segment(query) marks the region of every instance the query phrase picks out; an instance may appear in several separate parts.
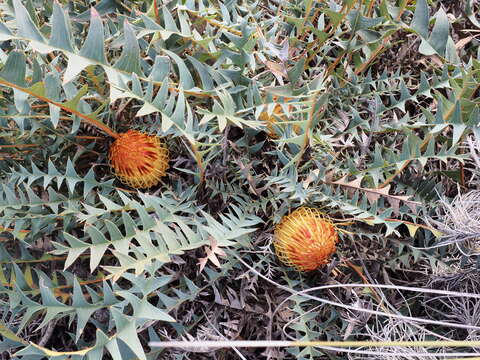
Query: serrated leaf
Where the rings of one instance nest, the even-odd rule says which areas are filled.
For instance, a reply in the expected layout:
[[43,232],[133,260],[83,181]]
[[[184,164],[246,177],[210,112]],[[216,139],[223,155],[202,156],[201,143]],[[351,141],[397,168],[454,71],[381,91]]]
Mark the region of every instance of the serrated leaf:
[[130,73],[134,73],[140,76],[143,76],[140,65],[140,50],[137,39],[134,32],[132,27],[129,22],[125,19],[124,24],[125,43],[124,44],[122,53],[120,57],[116,63],[114,67],[120,70]]
[[119,295],[125,298],[132,306],[134,310],[133,317],[141,319],[154,320],[171,322],[175,322],[176,320],[165,312],[159,309],[148,302],[147,298],[140,299],[135,296],[127,291],[122,291]]
[[52,25],[51,38],[50,36],[49,45],[59,48],[63,49],[70,52],[74,52],[71,37],[68,15],[63,10],[58,2],[54,0],[53,4]]
[[23,5],[20,0],[13,0],[13,3],[15,11],[15,17],[19,34],[20,36],[31,39],[40,43],[44,43],[44,39],[37,27],[31,18],[27,10]]
[[445,56],[446,49],[447,43],[449,36],[449,21],[447,15],[443,9],[444,8],[440,8],[435,17],[436,19],[434,27],[429,37],[428,41],[431,47],[441,56]]
[[145,354],[142,346],[138,338],[137,332],[135,324],[135,320],[130,320],[124,315],[114,308],[112,308],[111,312],[115,321],[117,329],[117,337],[126,343],[129,347],[136,355],[139,359],[146,360]]
[[164,49],[161,50],[166,53],[177,65],[179,70],[180,84],[182,88],[187,90],[192,89],[195,85],[192,77],[187,67],[182,59],[176,54],[168,50]]
[[104,254],[108,247],[109,247],[110,243],[100,231],[96,227],[92,226],[87,226],[85,230],[88,234],[92,241],[92,245],[88,248],[90,248],[90,271],[93,272],[97,267],[102,259]]
[[25,77],[26,73],[26,57],[22,52],[18,51],[12,51],[9,55],[5,64],[0,73],[0,78],[2,78],[13,84],[17,85],[20,87],[26,87]]
[[412,29],[414,30],[425,39],[427,39],[429,30],[429,8],[426,0],[417,0],[414,14],[413,19],[411,25]]
[[104,37],[104,30],[102,21],[99,13],[98,13],[93,6],[91,9],[91,20],[89,29],[87,37],[80,51],[79,55],[86,58],[91,59],[102,64],[108,64],[105,56]]

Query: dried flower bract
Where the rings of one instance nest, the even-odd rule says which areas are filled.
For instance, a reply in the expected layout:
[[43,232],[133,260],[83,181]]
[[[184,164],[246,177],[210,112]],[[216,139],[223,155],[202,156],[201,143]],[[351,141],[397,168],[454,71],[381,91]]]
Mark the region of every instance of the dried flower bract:
[[333,224],[323,213],[316,209],[301,207],[282,219],[282,221],[276,226],[274,244],[276,252],[281,261],[288,265],[295,267],[298,271],[308,271],[313,270],[329,262],[330,257],[335,251],[338,240],[338,234]]
[[130,130],[125,133],[120,134],[120,136],[111,146],[109,152],[109,157],[110,165],[117,177],[124,183],[135,188],[148,188],[157,184],[161,178],[165,175],[168,168],[169,154],[168,150],[158,136],[148,135],[135,130]]

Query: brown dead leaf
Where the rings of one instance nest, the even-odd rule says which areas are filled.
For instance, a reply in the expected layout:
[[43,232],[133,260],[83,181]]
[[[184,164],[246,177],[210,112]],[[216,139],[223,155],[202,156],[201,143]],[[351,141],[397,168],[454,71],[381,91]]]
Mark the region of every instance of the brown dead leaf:
[[269,70],[277,79],[281,84],[283,82],[283,78],[287,78],[288,76],[287,71],[284,64],[280,63],[278,63],[267,60],[265,64]]
[[333,170],[329,171],[325,174],[325,176],[324,181],[328,183],[331,183],[332,182],[335,171]]
[[350,123],[350,119],[347,113],[341,110],[338,110],[337,113],[339,117],[337,123],[341,123],[342,124],[338,126],[338,132],[342,132],[347,129]]
[[431,55],[430,57],[429,55],[430,60],[438,66],[442,67],[443,65],[443,63],[439,56],[435,55]]
[[350,196],[353,196],[354,192],[358,189],[360,189],[361,181],[362,181],[362,177],[357,178],[354,180],[350,182],[346,182],[346,180],[347,176],[345,176],[340,179],[332,183],[347,187],[347,191]]
[[318,169],[314,169],[316,170],[311,171],[309,175],[307,177],[303,182],[302,184],[304,188],[305,189],[309,188],[308,187],[311,183],[313,181],[318,177],[320,170]]
[[202,272],[208,261],[211,261],[216,267],[221,268],[221,265],[217,255],[225,257],[226,253],[219,247],[217,241],[214,237],[210,236],[209,238],[210,242],[210,247],[206,246],[204,248],[207,256],[203,258],[199,258],[200,273],[201,272]]
[[469,43],[474,37],[475,36],[468,36],[468,37],[460,39],[455,45],[456,50],[459,50]]

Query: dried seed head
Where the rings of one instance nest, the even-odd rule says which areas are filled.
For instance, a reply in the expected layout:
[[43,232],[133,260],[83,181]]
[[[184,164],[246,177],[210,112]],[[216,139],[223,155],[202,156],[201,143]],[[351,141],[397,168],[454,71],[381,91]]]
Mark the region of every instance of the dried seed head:
[[116,139],[109,149],[109,156],[110,165],[117,177],[124,183],[134,188],[148,188],[158,183],[161,177],[165,175],[168,168],[169,154],[168,150],[158,136],[148,135],[135,130],[130,130],[125,133],[120,134],[119,138]]
[[280,223],[276,226],[274,234],[275,235],[274,244],[276,252],[281,261],[288,265],[295,267],[298,271],[308,271],[313,270],[329,262],[330,257],[335,251],[338,240],[338,234],[333,224],[323,213],[316,209],[301,207],[284,217]]

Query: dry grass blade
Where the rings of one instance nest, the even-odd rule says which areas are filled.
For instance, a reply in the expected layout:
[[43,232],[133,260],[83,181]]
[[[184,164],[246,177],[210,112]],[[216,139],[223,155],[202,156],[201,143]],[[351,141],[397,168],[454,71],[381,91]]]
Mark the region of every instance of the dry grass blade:
[[443,246],[455,244],[460,252],[464,255],[469,256],[480,254],[480,191],[474,190],[464,195],[460,194],[450,203],[442,199],[437,208],[438,220],[429,219],[430,222],[440,231],[444,234],[442,242],[437,246]]

